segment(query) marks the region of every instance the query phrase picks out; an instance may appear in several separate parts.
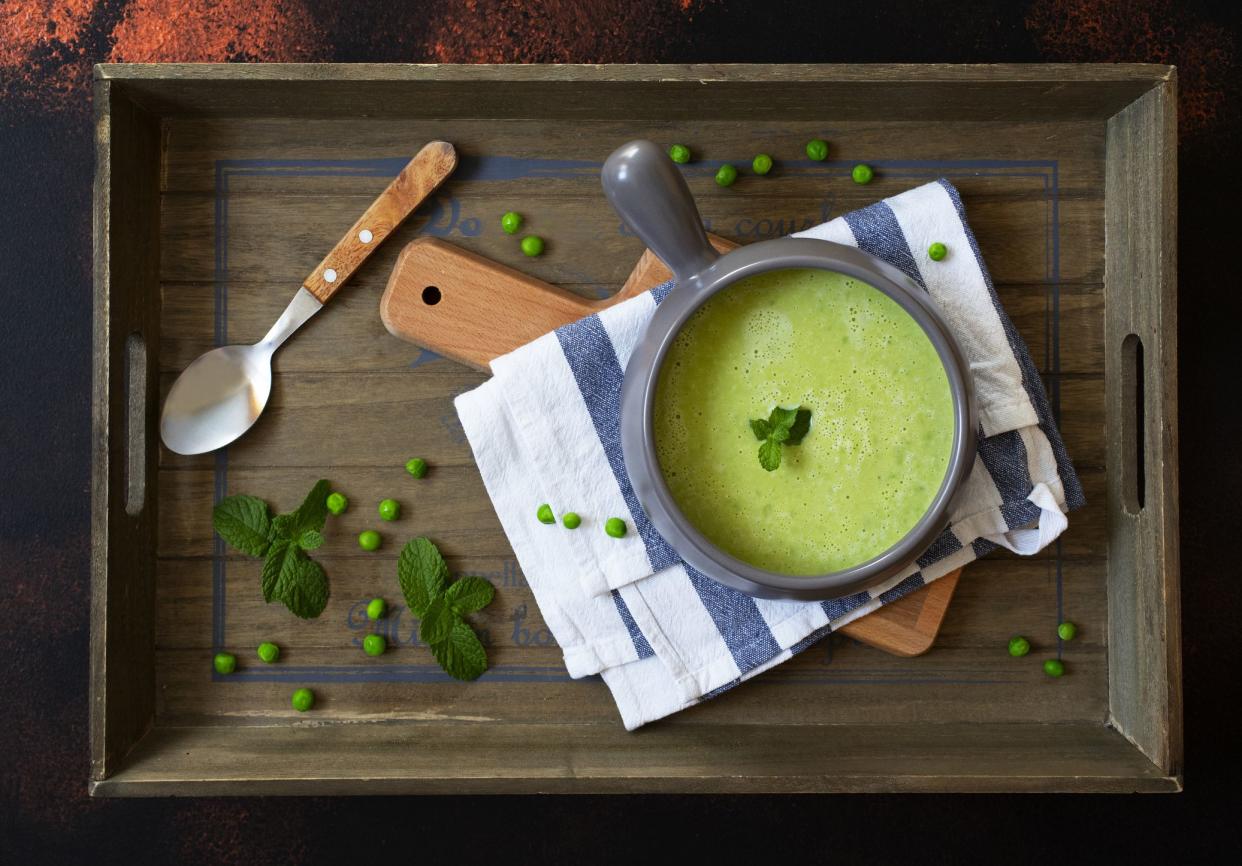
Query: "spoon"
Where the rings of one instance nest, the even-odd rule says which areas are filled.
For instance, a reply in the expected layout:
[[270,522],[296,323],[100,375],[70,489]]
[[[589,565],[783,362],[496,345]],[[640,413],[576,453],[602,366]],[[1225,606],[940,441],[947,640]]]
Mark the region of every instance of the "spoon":
[[205,453],[223,447],[244,434],[257,421],[270,395],[272,379],[271,362],[274,352],[330,299],[370,255],[453,171],[458,161],[452,144],[435,140],[424,146],[395,178],[310,275],[265,337],[254,345],[231,345],[209,351],[192,362],[174,383],[165,400],[160,423],[161,439],[170,450],[185,455]]

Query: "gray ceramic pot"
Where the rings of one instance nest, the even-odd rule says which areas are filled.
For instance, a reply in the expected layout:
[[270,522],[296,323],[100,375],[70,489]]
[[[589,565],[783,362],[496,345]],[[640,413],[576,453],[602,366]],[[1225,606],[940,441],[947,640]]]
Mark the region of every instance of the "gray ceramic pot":
[[[899,573],[929,546],[947,524],[950,501],[972,466],[975,452],[975,406],[969,369],[959,345],[924,291],[901,272],[881,260],[852,247],[814,239],[784,238],[751,244],[721,256],[709,245],[697,210],[681,172],[659,147],[648,141],[634,141],[619,148],[607,159],[601,175],[605,193],[621,217],[673,272],[677,283],[656,311],[627,363],[622,390],[621,439],[627,473],[638,499],[656,529],[689,565],[719,582],[757,597],[810,600],[835,598],[869,588]],[[926,332],[945,367],[954,403],[955,432],[949,469],[928,511],[903,539],[876,558],[843,571],[811,576],[795,576],[766,571],[739,560],[712,544],[681,514],[665,482],[654,447],[653,411],[660,366],[681,325],[709,297],[740,279],[766,271],[790,268],[818,268],[841,273],[868,283],[900,304]]]

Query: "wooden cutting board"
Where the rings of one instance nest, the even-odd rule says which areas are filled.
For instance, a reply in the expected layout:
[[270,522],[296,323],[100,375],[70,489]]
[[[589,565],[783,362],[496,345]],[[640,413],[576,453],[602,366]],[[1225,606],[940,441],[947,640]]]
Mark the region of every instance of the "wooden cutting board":
[[[604,309],[672,278],[659,258],[646,251],[618,294],[594,301],[550,285],[515,270],[432,237],[420,237],[401,251],[381,301],[380,316],[390,334],[485,372],[492,360],[558,327]],[[840,633],[895,655],[915,656],[928,650],[936,638],[962,571],[958,569],[917,591],[843,627]],[[724,252],[737,245],[716,236],[708,236],[715,247]]]

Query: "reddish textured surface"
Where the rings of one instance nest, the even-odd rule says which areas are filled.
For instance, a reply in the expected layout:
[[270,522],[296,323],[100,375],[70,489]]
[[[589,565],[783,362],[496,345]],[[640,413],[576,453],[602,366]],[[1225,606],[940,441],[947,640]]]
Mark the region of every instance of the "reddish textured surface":
[[1036,0],[1025,20],[1046,59],[1075,62],[1149,62],[1178,66],[1179,122],[1183,132],[1194,134],[1208,129],[1225,108],[1231,81],[1237,74],[1235,63],[1235,35],[1222,25],[1205,20],[1193,4],[1162,0]]
[[266,62],[304,62],[324,59],[329,53],[324,31],[299,0],[212,0],[188,3],[183,0],[132,0],[111,35],[112,46],[107,60],[114,62],[208,62],[231,61]]

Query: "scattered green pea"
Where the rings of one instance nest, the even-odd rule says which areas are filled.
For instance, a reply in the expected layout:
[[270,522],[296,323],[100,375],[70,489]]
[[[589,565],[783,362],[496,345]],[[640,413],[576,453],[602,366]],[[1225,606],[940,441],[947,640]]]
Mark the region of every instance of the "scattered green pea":
[[311,709],[314,704],[314,694],[309,688],[299,688],[292,693],[291,700],[291,704],[294,709],[299,712],[305,712]]
[[715,176],[715,182],[722,187],[729,187],[736,181],[738,174],[737,169],[729,164],[725,164],[720,167]]
[[381,519],[388,521],[395,521],[400,515],[400,505],[395,499],[383,499],[378,506],[378,513]]
[[379,549],[381,542],[381,537],[379,533],[373,530],[365,530],[358,535],[358,543],[361,549],[368,551],[373,551]]
[[624,537],[627,533],[627,526],[624,520],[616,517],[612,517],[607,520],[605,524],[605,532],[610,536],[616,538]]
[[501,226],[503,231],[508,234],[515,234],[521,227],[523,220],[521,215],[513,211],[509,211],[504,214],[501,219]]
[[807,142],[805,150],[808,157],[815,161],[824,161],[827,157],[828,149],[828,145],[826,141],[821,139],[813,139]]
[[756,175],[765,175],[769,173],[774,165],[771,156],[762,153],[755,156],[752,162],[752,168]]
[[671,160],[676,163],[680,164],[684,164],[689,162],[691,158],[691,151],[687,146],[679,144],[675,144],[669,147],[668,153]]
[[372,633],[365,636],[363,640],[363,649],[366,655],[374,657],[381,655],[386,651],[386,640],[381,634]]
[[333,492],[327,497],[326,504],[327,509],[334,515],[339,515],[345,512],[348,506],[348,499],[342,494],[338,492]]
[[540,236],[534,235],[528,235],[521,240],[520,246],[523,253],[529,257],[536,257],[542,254],[544,250],[544,241]]
[[854,182],[861,185],[870,183],[874,176],[874,173],[871,167],[865,164],[858,164],[853,167],[851,174]]
[[367,615],[369,619],[374,620],[382,619],[386,613],[386,603],[384,599],[380,598],[374,598],[367,604]]
[[1076,637],[1077,631],[1076,625],[1073,622],[1067,621],[1060,624],[1057,629],[1058,636],[1061,640],[1068,641],[1072,640]]
[[577,529],[581,524],[581,518],[576,512],[566,512],[562,517],[562,522],[566,529]]
[[257,649],[257,655],[265,663],[273,663],[278,660],[280,653],[280,649],[275,643],[269,642],[262,642]]
[[948,250],[946,245],[940,242],[933,242],[928,249],[928,256],[934,261],[942,261],[947,255]]
[[1010,639],[1008,646],[1009,654],[1014,657],[1022,657],[1027,655],[1031,648],[1028,639],[1022,636],[1016,636]]
[[1064,665],[1062,661],[1058,659],[1046,659],[1043,664],[1043,669],[1046,675],[1054,678],[1058,678],[1062,676],[1064,672]]
[[230,653],[217,653],[214,657],[213,662],[215,671],[222,675],[232,674],[236,669],[236,657]]
[[426,461],[420,458],[412,458],[406,462],[405,467],[406,471],[413,477],[417,479],[423,478],[427,472],[427,465]]
[[553,512],[550,505],[545,503],[539,506],[537,510],[537,519],[542,523],[551,525],[556,522]]

